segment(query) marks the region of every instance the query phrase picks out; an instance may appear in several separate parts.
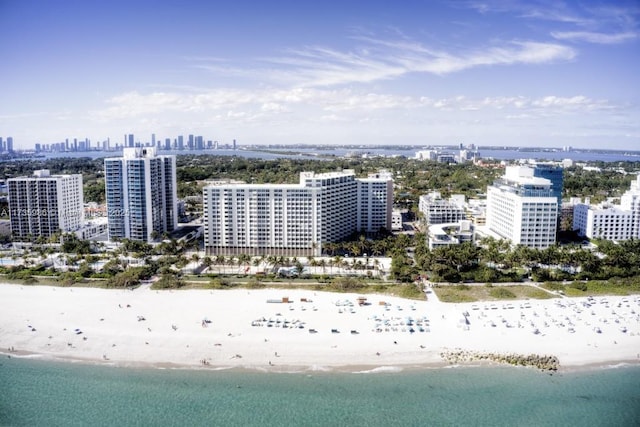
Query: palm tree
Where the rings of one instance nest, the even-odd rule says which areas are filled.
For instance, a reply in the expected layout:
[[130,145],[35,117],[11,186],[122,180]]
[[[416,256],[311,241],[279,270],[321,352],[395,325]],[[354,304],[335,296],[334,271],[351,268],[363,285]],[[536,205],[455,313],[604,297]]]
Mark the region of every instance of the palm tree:
[[373,256],[379,256],[383,254],[384,252],[384,241],[380,240],[375,240],[377,241],[374,241],[372,246],[371,248],[371,252]]
[[226,264],[227,260],[225,256],[223,255],[217,255],[215,259],[215,263],[217,267],[218,274],[220,274],[221,268]]
[[333,258],[333,263],[336,267],[341,268],[343,260],[343,258],[342,257],[338,255]]
[[200,261],[200,257],[198,253],[196,252],[197,253],[193,253],[193,255],[191,257],[192,262],[196,263],[196,264]]
[[374,259],[373,263],[376,270],[380,273],[381,271],[380,267],[380,263],[378,259]]
[[328,267],[329,265],[330,270],[330,274],[332,274],[333,273],[334,261],[331,257],[327,262]]
[[362,252],[361,251],[361,247],[359,243],[360,242],[352,242],[349,247],[350,247],[350,251],[353,255],[355,257],[359,256]]
[[203,263],[206,268],[209,269],[213,263],[213,261],[211,257],[209,256],[205,256],[203,260]]
[[325,268],[327,263],[326,262],[324,259],[321,259],[319,262],[319,266],[321,266],[324,274],[325,272],[326,274],[326,272]]

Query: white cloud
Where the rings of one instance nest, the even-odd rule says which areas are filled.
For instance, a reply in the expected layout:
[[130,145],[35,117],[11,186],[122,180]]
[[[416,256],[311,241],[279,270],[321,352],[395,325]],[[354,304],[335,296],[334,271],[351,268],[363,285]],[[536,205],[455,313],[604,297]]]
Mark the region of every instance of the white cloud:
[[549,108],[553,107],[557,109],[590,111],[616,108],[605,100],[593,100],[584,96],[565,97],[547,96],[533,101],[531,105],[535,107]]
[[551,35],[555,38],[561,40],[583,41],[591,43],[602,44],[615,44],[624,42],[638,38],[638,33],[634,32],[627,32],[611,34],[582,31],[575,31],[573,32],[552,32]]
[[357,120],[374,115],[388,116],[390,121],[401,116],[453,112],[469,114],[492,114],[503,110],[505,115],[520,115],[551,116],[555,114],[584,114],[596,111],[623,110],[605,100],[595,100],[582,95],[564,97],[551,95],[540,98],[532,98],[521,96],[472,98],[457,96],[435,99],[423,96],[410,96],[360,91],[352,89],[338,89],[297,88],[289,90],[265,89],[257,91],[243,90],[212,90],[202,93],[180,92],[155,92],[147,94],[131,92],[112,97],[107,102],[106,108],[92,112],[91,117],[100,122],[110,122],[138,118],[142,120],[170,117],[174,121],[183,117],[190,122],[199,121],[214,123],[218,121],[240,124],[280,121],[299,122],[312,121],[317,119],[334,121]]
[[311,47],[290,52],[290,56],[267,59],[271,62],[281,67],[276,72],[260,71],[263,76],[269,75],[273,78],[300,86],[313,87],[342,85],[354,83],[369,83],[381,80],[393,79],[411,73],[426,73],[440,75],[449,74],[480,66],[489,66],[523,64],[538,64],[569,60],[575,57],[576,53],[572,48],[561,44],[527,41],[515,41],[477,48],[461,53],[452,53],[427,47],[415,42],[405,40],[393,41],[359,38],[368,44],[368,49],[360,49],[359,53],[345,52],[319,47]]
[[468,8],[473,9],[482,14],[495,13],[512,13],[518,18],[549,22],[558,28],[551,31],[551,36],[558,40],[581,41],[599,44],[616,44],[625,42],[639,38],[638,19],[640,15],[640,8],[637,2],[603,2],[597,5],[589,2],[551,2],[531,0],[522,1],[516,0],[490,0],[481,2],[472,1],[464,3]]

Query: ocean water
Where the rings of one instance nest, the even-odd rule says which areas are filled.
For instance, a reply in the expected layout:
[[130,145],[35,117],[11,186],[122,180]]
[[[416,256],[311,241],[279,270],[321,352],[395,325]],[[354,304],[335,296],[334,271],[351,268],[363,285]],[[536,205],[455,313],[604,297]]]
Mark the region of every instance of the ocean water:
[[456,426],[640,426],[640,366],[632,366],[548,375],[531,369],[506,367],[466,367],[412,370],[377,370],[360,373],[315,372],[296,373],[272,373],[249,371],[170,370],[123,368],[12,358],[0,360],[0,426],[125,426],[132,425],[157,426]]

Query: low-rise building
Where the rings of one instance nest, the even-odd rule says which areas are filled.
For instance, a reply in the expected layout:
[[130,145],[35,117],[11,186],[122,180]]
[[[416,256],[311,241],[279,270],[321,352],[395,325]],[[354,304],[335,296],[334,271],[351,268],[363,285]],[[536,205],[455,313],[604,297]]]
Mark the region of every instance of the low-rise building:
[[469,220],[462,220],[456,223],[438,224],[434,224],[429,227],[428,238],[428,246],[430,250],[432,250],[438,247],[456,245],[466,242],[472,242],[474,239],[474,224]]
[[402,231],[403,227],[402,214],[400,210],[393,210],[392,213],[392,225],[391,230],[394,231]]
[[423,214],[424,220],[427,226],[434,224],[452,223],[466,219],[466,216],[464,208],[460,203],[460,198],[454,198],[454,195],[449,201],[442,198],[440,192],[433,192],[429,194],[420,196],[419,201],[419,211]]
[[82,240],[101,240],[99,239],[107,240],[108,225],[108,220],[106,216],[104,217],[97,217],[93,220],[87,221],[83,227],[75,231],[75,235]]

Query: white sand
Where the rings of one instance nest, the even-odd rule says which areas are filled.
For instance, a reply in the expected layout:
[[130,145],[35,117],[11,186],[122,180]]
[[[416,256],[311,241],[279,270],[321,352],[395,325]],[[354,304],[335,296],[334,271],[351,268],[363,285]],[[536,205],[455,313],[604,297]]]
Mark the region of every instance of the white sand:
[[[640,297],[596,297],[591,307],[585,307],[586,298],[463,304],[442,304],[431,295],[429,301],[414,301],[385,296],[367,295],[370,305],[358,306],[356,294],[338,294],[300,290],[152,291],[144,287],[133,291],[10,285],[1,284],[0,289],[0,353],[61,359],[93,361],[121,365],[192,366],[227,367],[239,367],[275,370],[334,369],[338,367],[358,370],[376,367],[381,369],[444,364],[440,354],[445,349],[462,349],[487,352],[551,355],[558,357],[562,367],[640,362]],[[279,299],[289,297],[290,303],[267,303],[267,299]],[[464,328],[463,312],[469,312],[469,326]],[[347,301],[354,305],[335,305],[339,301]],[[413,326],[407,326],[408,317],[413,318]],[[381,300],[391,305],[378,305]],[[301,302],[302,297],[313,302]]]

